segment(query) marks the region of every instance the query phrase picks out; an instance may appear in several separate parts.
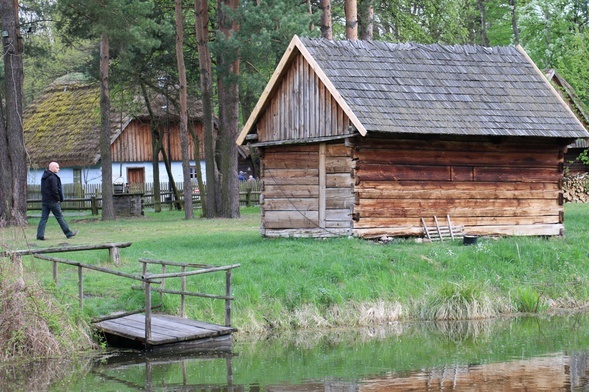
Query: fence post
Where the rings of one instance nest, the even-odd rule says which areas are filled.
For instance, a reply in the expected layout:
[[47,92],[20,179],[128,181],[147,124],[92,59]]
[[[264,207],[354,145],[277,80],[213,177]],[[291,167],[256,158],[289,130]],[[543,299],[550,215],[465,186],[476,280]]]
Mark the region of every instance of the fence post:
[[144,278],[145,284],[145,348],[148,349],[148,340],[151,339],[151,287],[150,289],[151,283],[148,278]]
[[[226,300],[225,298],[225,326],[230,328],[231,324],[231,301],[228,297]],[[231,296],[231,271],[230,269],[226,271],[226,296],[229,297]]]
[[247,189],[246,196],[246,207],[250,207],[251,203],[251,200],[252,188],[250,185]]
[[78,281],[79,289],[79,299],[80,309],[83,309],[83,268],[82,266],[78,266],[78,275],[79,283]]
[[58,283],[58,263],[55,261],[53,261],[53,267],[52,269],[54,282],[57,286]]
[[[183,275],[182,278],[182,283],[181,292],[182,290],[181,299],[181,316],[186,319],[185,304],[185,297],[184,292],[186,292],[186,277],[187,276]],[[181,267],[181,271],[184,275],[187,267],[183,266]]]
[[98,208],[97,197],[95,196],[91,196],[91,211],[92,215],[98,215]]

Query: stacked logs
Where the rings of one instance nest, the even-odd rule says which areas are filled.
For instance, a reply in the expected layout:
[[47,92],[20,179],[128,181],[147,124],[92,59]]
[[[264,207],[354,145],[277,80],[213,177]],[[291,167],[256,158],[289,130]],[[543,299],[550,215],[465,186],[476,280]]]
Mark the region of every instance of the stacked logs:
[[570,175],[565,177],[563,183],[563,195],[565,202],[585,203],[589,201],[589,173],[581,173],[583,174]]

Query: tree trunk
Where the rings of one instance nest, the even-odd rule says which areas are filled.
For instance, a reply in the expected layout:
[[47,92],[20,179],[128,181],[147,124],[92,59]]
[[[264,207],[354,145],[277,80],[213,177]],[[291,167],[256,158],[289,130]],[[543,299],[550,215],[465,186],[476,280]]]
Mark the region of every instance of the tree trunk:
[[329,40],[333,40],[332,22],[331,7],[331,0],[321,0],[321,4],[320,8],[322,9],[321,24],[321,37]]
[[345,4],[344,6],[345,10],[346,26],[346,40],[358,40],[358,19],[357,4],[357,0],[345,0]]
[[4,206],[8,225],[23,226],[27,224],[26,203],[27,167],[22,120],[22,92],[23,78],[22,39],[18,19],[18,2],[14,0],[0,0],[0,14],[3,36],[5,32],[8,37],[2,37],[5,91],[6,96],[4,117],[5,121],[4,130],[0,132],[5,138],[1,143],[7,145],[1,149],[7,148],[9,154],[0,159],[5,161],[1,168],[9,171],[0,173],[4,177],[8,172],[6,183],[1,186],[6,192],[10,187],[11,198],[5,199],[10,202]]
[[[169,187],[170,185],[173,197],[176,202],[175,203],[176,209],[181,210],[182,206],[180,199],[180,192],[175,183],[171,167],[171,157],[166,152],[165,148],[162,146],[161,152],[164,163],[168,177]],[[171,151],[170,154],[171,156]]]
[[480,14],[481,20],[481,45],[486,46],[490,45],[489,44],[486,29],[486,15],[484,1],[486,0],[477,0],[477,2]]
[[101,122],[100,145],[102,177],[102,220],[111,220],[115,219],[113,200],[112,196],[113,194],[112,163],[110,139],[110,131],[111,127],[110,120],[110,103],[109,80],[109,39],[107,34],[102,34],[100,44],[100,100]]
[[215,157],[216,147],[216,141],[214,123],[214,119],[212,69],[212,62],[210,52],[208,47],[209,39],[208,25],[209,21],[207,0],[195,0],[195,12],[196,14],[195,25],[196,36],[198,44],[198,50],[200,74],[200,81],[202,93],[203,111],[204,141],[204,145],[206,169],[206,193],[200,195],[206,199],[203,205],[203,216],[207,218],[212,218],[217,216],[218,206],[218,196],[220,193],[218,190],[218,170]]
[[0,90],[0,173],[3,173],[0,176],[0,227],[3,227],[9,224],[10,209],[12,202],[12,193],[11,189],[12,179],[12,170],[9,155],[7,129],[6,129],[2,95]]
[[[222,50],[218,55],[217,67],[218,73],[219,106],[220,120],[220,128],[218,134],[220,169],[222,175],[221,182],[221,216],[227,218],[239,218],[239,194],[237,173],[238,169],[237,160],[238,154],[236,141],[239,131],[239,91],[238,87],[239,65],[239,54],[234,50]],[[239,0],[219,0],[217,10],[220,39],[226,43],[230,42],[238,28],[237,23],[226,13],[227,9],[236,10],[238,6]]]
[[518,46],[520,42],[519,39],[519,33],[517,21],[517,17],[515,0],[509,0],[510,10],[511,10],[512,22],[512,26],[514,37],[514,43]]
[[156,119],[151,106],[151,102],[144,82],[140,80],[140,88],[149,114],[150,120],[152,155],[153,186],[154,212],[161,212],[161,194],[160,183],[159,160],[159,155],[162,144],[162,139]]
[[176,50],[177,64],[179,79],[179,96],[180,106],[179,110],[180,118],[180,134],[183,177],[183,185],[184,205],[185,219],[189,220],[194,218],[193,204],[192,199],[192,183],[190,174],[189,143],[187,125],[187,84],[186,71],[183,50],[184,37],[183,32],[182,0],[175,0],[175,15],[176,37]]
[[[195,169],[195,173],[197,181],[202,211],[206,210],[206,197],[204,197],[206,191],[203,180],[200,163],[201,159],[200,152],[200,140],[193,127],[189,127],[189,133],[192,138],[194,146],[194,158],[196,167]],[[187,124],[191,124],[190,118]]]
[[374,11],[373,6],[373,0],[359,0],[358,9],[358,23],[359,35],[361,40],[373,40]]

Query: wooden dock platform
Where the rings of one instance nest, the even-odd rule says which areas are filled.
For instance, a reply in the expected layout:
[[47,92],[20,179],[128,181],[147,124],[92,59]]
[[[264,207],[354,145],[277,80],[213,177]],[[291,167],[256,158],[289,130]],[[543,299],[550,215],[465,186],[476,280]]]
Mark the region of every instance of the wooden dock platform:
[[160,314],[151,314],[151,337],[146,341],[146,333],[145,328],[146,322],[144,314],[133,314],[96,322],[95,321],[94,326],[106,335],[108,340],[108,335],[118,337],[117,341],[126,340],[130,345],[139,344],[151,347],[175,343],[194,341],[204,339],[204,340],[231,334],[237,330],[235,328],[222,326],[175,316]]

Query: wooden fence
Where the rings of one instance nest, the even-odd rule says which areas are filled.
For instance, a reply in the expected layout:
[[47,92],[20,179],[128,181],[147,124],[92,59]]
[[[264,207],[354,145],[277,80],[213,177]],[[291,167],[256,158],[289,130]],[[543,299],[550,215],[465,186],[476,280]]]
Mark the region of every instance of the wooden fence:
[[[91,210],[93,214],[97,215],[102,205],[102,188],[100,184],[63,184],[65,200],[62,204],[62,210]],[[259,205],[260,201],[261,185],[260,181],[247,181],[239,183],[240,206],[250,206]],[[139,193],[143,194],[142,200],[145,207],[152,207],[155,203],[155,198],[153,194],[153,183],[145,183],[143,184],[132,184],[122,191],[126,193]],[[27,185],[27,210],[41,210],[41,198],[40,185]],[[168,183],[160,183],[160,203],[170,205],[171,209],[173,204],[177,203]],[[193,199],[194,208],[201,208],[200,201],[200,195],[198,188],[194,188]],[[183,202],[183,183],[177,183],[177,186],[180,191],[181,202]]]

